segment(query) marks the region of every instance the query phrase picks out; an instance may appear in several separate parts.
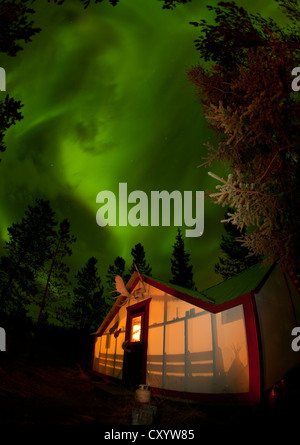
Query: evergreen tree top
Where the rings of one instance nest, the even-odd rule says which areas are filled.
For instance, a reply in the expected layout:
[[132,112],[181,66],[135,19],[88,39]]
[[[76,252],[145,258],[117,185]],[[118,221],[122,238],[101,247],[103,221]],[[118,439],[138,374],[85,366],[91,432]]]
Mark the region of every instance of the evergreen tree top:
[[195,284],[193,280],[193,267],[190,263],[190,254],[185,251],[184,240],[180,229],[178,229],[176,237],[176,241],[173,247],[173,251],[171,259],[171,264],[172,278],[169,283],[175,284],[189,289],[195,289]]
[[152,268],[146,260],[146,256],[144,248],[141,243],[139,243],[135,245],[135,247],[131,250],[131,254],[133,258],[132,265],[130,271],[132,273],[136,271],[135,266],[137,267],[140,273],[144,275],[151,276],[152,272]]

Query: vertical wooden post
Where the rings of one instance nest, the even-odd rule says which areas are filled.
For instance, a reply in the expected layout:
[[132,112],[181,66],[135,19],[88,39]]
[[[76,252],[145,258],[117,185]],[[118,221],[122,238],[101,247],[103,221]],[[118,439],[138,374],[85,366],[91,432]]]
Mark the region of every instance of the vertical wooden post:
[[166,336],[166,332],[167,314],[167,300],[166,295],[165,293],[164,306],[164,314],[163,333],[163,346],[162,365],[162,388],[164,388],[165,384],[165,378],[166,360],[166,350],[165,346]]
[[185,363],[184,370],[185,368],[184,383],[184,391],[187,392],[188,388],[188,381],[190,373],[190,360],[188,348],[188,317],[189,313],[187,310],[186,315],[186,316],[184,320],[184,351]]

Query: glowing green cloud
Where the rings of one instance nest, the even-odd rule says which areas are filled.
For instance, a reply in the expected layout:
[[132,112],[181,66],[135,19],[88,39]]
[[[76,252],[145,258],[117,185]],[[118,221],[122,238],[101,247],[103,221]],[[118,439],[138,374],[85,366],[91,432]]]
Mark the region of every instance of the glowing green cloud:
[[[198,31],[188,23],[208,15],[204,2],[195,1],[171,11],[162,10],[158,1],[123,0],[115,9],[108,4],[92,5],[85,10],[76,2],[59,6],[52,4],[37,5],[36,24],[43,30],[15,59],[3,58],[0,65],[5,67],[7,75],[7,93],[24,103],[24,120],[7,132],[6,143],[8,148],[3,157],[0,188],[1,207],[0,224],[3,239],[7,226],[22,217],[24,210],[37,196],[49,199],[59,218],[68,217],[77,240],[72,259],[74,268],[79,269],[91,255],[97,256],[103,279],[110,263],[119,255],[131,262],[130,250],[138,241],[143,244],[154,275],[162,279],[170,279],[170,257],[177,229],[162,227],[99,227],[96,223],[96,195],[104,189],[117,193],[119,182],[126,182],[131,190],[142,190],[148,193],[152,190],[202,190],[213,189],[215,184],[205,170],[197,169],[205,152],[203,145],[209,137],[201,111],[185,78],[185,69],[199,60],[193,43]],[[206,200],[204,236],[186,240],[186,248],[191,254],[196,284],[201,288],[215,283],[213,266],[216,260],[222,229],[220,221],[224,211]]]

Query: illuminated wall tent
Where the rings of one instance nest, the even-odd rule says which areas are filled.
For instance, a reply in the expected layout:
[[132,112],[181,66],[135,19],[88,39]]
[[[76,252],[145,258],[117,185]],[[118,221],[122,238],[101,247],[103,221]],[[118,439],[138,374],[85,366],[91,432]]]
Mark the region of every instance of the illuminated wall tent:
[[134,273],[126,286],[127,291],[120,294],[114,305],[95,334],[93,371],[102,375],[121,380],[133,388],[142,383],[149,385],[153,393],[193,399],[220,399],[228,397],[244,401],[259,401],[263,391],[269,389],[299,362],[299,354],[291,349],[291,331],[296,326],[300,326],[300,299],[292,276],[282,273],[279,267],[256,265],[242,273],[202,292],[192,291]]

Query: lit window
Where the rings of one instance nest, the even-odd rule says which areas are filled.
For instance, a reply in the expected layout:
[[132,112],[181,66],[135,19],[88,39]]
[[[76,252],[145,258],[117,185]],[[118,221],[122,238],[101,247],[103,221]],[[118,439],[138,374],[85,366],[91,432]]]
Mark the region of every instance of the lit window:
[[137,317],[132,318],[131,325],[131,336],[130,341],[134,342],[138,342],[141,341],[141,316],[137,316]]

